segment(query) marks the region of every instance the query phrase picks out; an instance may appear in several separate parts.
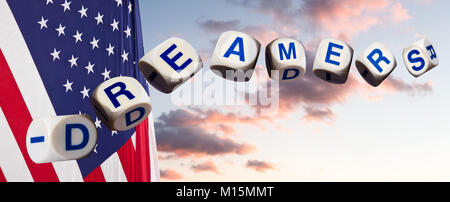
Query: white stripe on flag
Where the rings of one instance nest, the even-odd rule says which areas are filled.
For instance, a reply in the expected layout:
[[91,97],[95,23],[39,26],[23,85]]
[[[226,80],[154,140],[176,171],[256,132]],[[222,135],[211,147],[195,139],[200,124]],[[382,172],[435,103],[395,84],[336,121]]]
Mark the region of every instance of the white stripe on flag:
[[15,182],[16,181],[23,181],[32,182],[33,179],[19,148],[14,136],[9,126],[5,116],[2,109],[0,107],[0,155],[0,166],[5,177],[9,181]]
[[148,119],[149,123],[148,122],[149,128],[149,142],[150,150],[149,148],[150,153],[150,157],[151,175],[151,181],[154,182],[159,182],[160,180],[160,172],[158,164],[158,159],[156,142],[154,125],[152,112],[151,112]]
[[133,144],[135,152],[136,150],[136,133],[135,131],[131,137],[132,142]]
[[[56,116],[56,114],[50,100],[31,55],[23,38],[19,28],[11,11],[6,1],[0,1],[0,26],[2,30],[0,33],[0,47],[9,65],[11,71],[14,77],[22,95],[32,118],[51,116]],[[67,161],[63,162],[53,163],[53,166],[57,174],[60,181],[83,181],[81,172],[76,161]],[[26,179],[25,173],[23,175],[24,179]]]
[[121,164],[118,154],[115,152],[105,161],[101,164],[101,168],[106,181],[107,182],[126,182],[127,180],[126,176],[122,167],[123,166],[116,166]]

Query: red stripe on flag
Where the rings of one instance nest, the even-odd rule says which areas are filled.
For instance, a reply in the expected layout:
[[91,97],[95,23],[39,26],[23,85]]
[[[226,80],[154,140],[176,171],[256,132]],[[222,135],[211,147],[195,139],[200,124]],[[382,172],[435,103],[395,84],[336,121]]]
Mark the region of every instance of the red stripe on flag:
[[1,94],[0,99],[0,106],[3,111],[21,152],[29,169],[34,181],[59,181],[56,173],[51,163],[39,164],[35,164],[30,158],[27,152],[26,145],[26,136],[28,127],[32,120],[32,118],[29,112],[18,87],[1,50],[0,51],[0,90]]
[[3,173],[1,167],[0,169],[0,182],[7,182],[7,181]]
[[99,166],[93,170],[88,176],[84,177],[84,182],[106,182],[106,181],[100,166]]
[[124,144],[117,152],[123,168],[125,174],[128,182],[150,182],[150,165],[149,142],[148,123],[148,118],[136,127],[136,152],[131,139]]
[[149,134],[149,125],[148,118],[136,127],[136,159],[138,163],[137,168],[137,173],[139,173],[138,178],[137,176],[137,181],[146,182],[150,182],[151,180],[151,161],[150,157]]
[[117,151],[118,155],[123,169],[128,182],[136,182],[136,171],[135,167],[136,165],[135,152],[133,146],[133,144],[131,138]]

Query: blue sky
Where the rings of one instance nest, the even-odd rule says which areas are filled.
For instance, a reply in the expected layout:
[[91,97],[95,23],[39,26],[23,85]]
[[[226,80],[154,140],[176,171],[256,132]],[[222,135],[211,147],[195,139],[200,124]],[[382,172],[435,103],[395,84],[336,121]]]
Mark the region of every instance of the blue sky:
[[[193,45],[205,62],[201,74],[210,74],[208,61],[220,33],[231,29],[246,32],[262,42],[262,54],[266,44],[277,37],[286,36],[293,37],[303,42],[307,51],[308,71],[320,38],[333,37],[347,41],[355,50],[354,59],[372,42],[378,41],[387,45],[395,55],[398,65],[392,74],[377,88],[370,87],[360,76],[352,64],[349,81],[344,85],[327,84],[309,74],[293,83],[280,84],[280,114],[270,117],[262,117],[257,114],[243,115],[241,111],[251,111],[251,106],[176,106],[172,104],[170,95],[159,93],[155,88],[150,88],[160,160],[162,180],[199,181],[253,181],[257,180],[286,181],[349,180],[449,180],[450,156],[450,140],[448,119],[449,109],[445,107],[449,96],[448,48],[450,32],[448,8],[450,3],[442,0],[414,1],[393,0],[371,1],[342,0],[296,1],[207,0],[198,1],[167,0],[163,1],[139,1],[140,5],[145,51],[149,51],[163,41],[173,36],[181,37]],[[440,65],[418,78],[413,77],[406,69],[401,57],[402,49],[426,35],[434,43],[440,57]],[[257,68],[265,67],[264,54],[260,55]],[[197,141],[193,147],[189,141]]]

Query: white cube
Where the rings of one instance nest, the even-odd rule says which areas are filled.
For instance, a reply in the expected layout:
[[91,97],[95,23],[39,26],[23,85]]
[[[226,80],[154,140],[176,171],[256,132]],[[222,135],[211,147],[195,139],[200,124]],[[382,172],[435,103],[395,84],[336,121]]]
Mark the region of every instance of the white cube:
[[149,52],[139,60],[138,65],[140,70],[147,80],[153,87],[164,93],[170,93],[191,77],[202,68],[203,64],[201,59],[194,48],[186,41],[180,38],[172,37],[160,44]]
[[403,60],[408,70],[413,76],[418,77],[422,75],[433,68],[439,65],[439,60],[434,46],[430,40],[426,38],[424,38],[419,41],[409,46],[403,50]]
[[84,115],[72,115],[43,118],[34,119],[31,123],[27,131],[26,142],[27,150],[30,157],[35,163],[44,163],[80,159],[88,155],[94,148],[97,141],[97,133],[95,125],[88,115],[82,114]]
[[[269,76],[273,79],[278,81],[293,80],[299,78],[305,74],[306,70],[306,59],[304,47],[300,42],[294,39],[290,38],[278,38],[269,43],[266,48],[265,53],[266,65]],[[272,75],[272,73],[276,74],[278,75]]]
[[100,84],[94,91],[91,96],[91,102],[97,115],[106,126],[111,130],[122,131],[128,130],[134,127],[146,119],[151,111],[151,106],[150,99],[146,91],[140,83],[135,78],[122,76],[110,79]]
[[394,70],[397,65],[396,59],[390,50],[383,44],[378,42],[374,42],[359,56],[355,63],[356,67],[363,78],[372,86],[376,87],[382,83],[387,76]]
[[353,49],[347,44],[337,39],[323,39],[319,45],[316,55],[313,67],[313,71],[314,75],[323,80],[332,83],[338,84],[342,84],[346,82],[348,77],[349,72],[353,56]]
[[210,67],[213,72],[218,75],[226,79],[236,81],[246,81],[250,80],[258,58],[261,44],[257,40],[250,36],[244,33],[235,31],[229,31],[222,33],[218,40],[212,55],[210,62]]

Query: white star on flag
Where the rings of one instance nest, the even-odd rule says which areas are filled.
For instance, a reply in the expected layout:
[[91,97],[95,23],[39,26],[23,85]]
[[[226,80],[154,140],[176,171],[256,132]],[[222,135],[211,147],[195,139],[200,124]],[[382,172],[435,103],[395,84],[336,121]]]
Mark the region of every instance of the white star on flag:
[[44,17],[42,16],[40,21],[36,22],[39,24],[40,24],[40,27],[41,31],[43,27],[44,29],[44,27],[47,28],[47,23],[48,19],[44,19]]
[[93,152],[98,153],[97,149],[98,145],[99,144],[96,144],[94,149]]
[[112,31],[119,30],[118,27],[119,21],[117,21],[114,19],[113,18],[113,23],[110,25],[114,28],[113,29]]
[[131,2],[129,2],[128,7],[129,13],[133,12],[132,11],[132,6]]
[[95,65],[96,64],[91,64],[90,61],[89,61],[87,66],[85,67],[88,71],[87,74],[89,75],[90,72],[94,73],[93,68]]
[[127,28],[124,32],[126,34],[126,38],[127,38],[131,36],[131,30],[128,25]]
[[76,58],[72,55],[70,60],[68,60],[71,64],[71,69],[73,66],[77,66],[77,62],[78,58],[77,56]]
[[54,50],[51,54],[50,52],[50,55],[53,56],[53,60],[54,62],[56,58],[57,59],[59,60],[60,59],[59,55],[61,51],[57,51],[55,47]]
[[114,136],[115,133],[117,136],[118,132],[114,130],[112,130],[111,136]]
[[77,43],[78,41],[82,42],[82,38],[80,37],[84,34],[83,33],[79,33],[77,29],[75,36],[74,34],[73,37],[74,37],[76,41],[74,42]]
[[70,10],[70,6],[71,2],[67,2],[67,0],[64,0],[66,1],[62,4],[60,5],[64,7],[64,12],[67,10],[71,11]]
[[92,49],[97,48],[99,48],[98,44],[99,40],[98,38],[97,41],[95,37],[92,38],[94,39],[90,42],[88,42],[92,45]]
[[88,8],[84,8],[84,6],[83,4],[81,8],[78,12],[82,15],[81,16],[80,18],[82,19],[84,15],[87,19],[87,12]]
[[98,120],[97,116],[96,119],[95,124],[96,128],[101,128],[101,122],[102,121]]
[[100,22],[101,23],[103,24],[103,19],[104,15],[101,15],[99,11],[97,17],[94,17],[94,18],[97,22],[97,24],[98,26]]
[[110,46],[112,45],[109,43],[109,47],[107,48],[106,49],[108,53],[108,56],[112,55],[110,54],[114,55],[114,46]]
[[[66,94],[69,90],[72,91],[72,86],[73,82],[69,82],[68,78],[66,84],[62,85],[66,88]],[[81,112],[80,113],[81,115]]]
[[124,51],[126,50],[123,50],[123,54],[121,56],[123,60],[123,64],[125,61],[128,61],[128,54],[130,54]]
[[104,69],[106,70],[102,73],[100,73],[104,76],[104,80],[109,79],[110,79],[110,75],[109,75],[111,71],[112,70],[107,70],[107,68]]
[[60,23],[58,28],[54,30],[58,31],[58,38],[61,34],[64,35],[65,35],[65,32],[64,31],[66,27],[64,25],[64,27],[60,24],[62,23]]
[[89,94],[88,93],[90,89],[86,89],[86,86],[84,86],[82,91],[79,92],[83,95],[83,100],[85,97],[89,97]]
[[115,0],[117,4],[117,7],[119,7],[119,5],[122,5],[122,0]]

